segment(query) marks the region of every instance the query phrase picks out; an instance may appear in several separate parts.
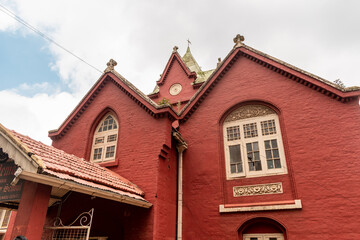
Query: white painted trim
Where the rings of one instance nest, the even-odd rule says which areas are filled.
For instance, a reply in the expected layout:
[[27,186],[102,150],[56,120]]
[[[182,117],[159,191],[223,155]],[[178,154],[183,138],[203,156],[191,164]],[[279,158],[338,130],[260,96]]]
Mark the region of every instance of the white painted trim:
[[8,154],[10,159],[14,161],[16,165],[21,167],[23,169],[32,172],[37,172],[39,165],[30,157],[15,143],[7,136],[2,132],[0,130],[0,147],[4,149],[2,150]]
[[302,209],[302,204],[300,199],[296,200],[295,200],[294,204],[276,204],[272,205],[254,206],[234,207],[226,207],[223,205],[219,205],[219,211],[220,213],[237,212],[241,212],[260,211],[281,210],[301,209]]
[[94,188],[69,181],[49,176],[25,171],[21,171],[20,178],[26,180],[35,182],[50,186],[77,192],[93,196],[107,199],[128,204],[137,206],[145,208],[149,208],[153,205],[151,203],[142,201],[142,200],[132,198],[128,196],[118,194],[103,190]]
[[[286,164],[284,148],[283,147],[282,136],[279,119],[277,114],[270,114],[265,116],[255,117],[237,120],[228,122],[224,122],[223,127],[223,135],[224,149],[226,169],[226,179],[229,180],[237,179],[246,177],[246,178],[267,176],[274,175],[278,175],[287,174],[287,168]],[[272,140],[273,139],[277,140],[279,155],[280,156],[281,168],[268,169],[267,166],[266,155],[264,143],[265,140]],[[260,153],[259,151],[262,168],[262,171],[250,171],[248,162],[247,157],[246,148],[246,144],[254,141],[258,142]],[[233,145],[240,145],[241,158],[243,171],[239,173],[231,173],[230,164],[230,157],[229,146]],[[276,129],[276,134],[267,135],[263,136],[261,129],[261,122],[267,120],[274,120]],[[244,138],[244,132],[243,125],[251,123],[256,123],[258,132],[258,136],[251,138]],[[240,133],[241,137],[237,140],[227,141],[227,127],[239,126]]]
[[177,238],[178,240],[182,239],[182,214],[183,196],[183,190],[182,186],[183,182],[183,151],[179,151],[179,158],[178,165],[179,163],[178,174],[178,215],[177,234]]
[[185,141],[178,132],[174,132],[173,135],[176,140],[177,140],[178,164],[178,191],[177,212],[177,240],[181,240],[182,238],[182,226],[183,220],[182,216],[183,204],[183,153],[188,147],[187,143]]
[[[111,162],[115,161],[117,146],[119,135],[119,127],[120,129],[119,123],[117,119],[113,114],[109,113],[102,118],[102,119],[96,128],[93,137],[93,142],[91,152],[91,156],[90,158],[92,162],[100,163]],[[116,124],[118,128],[99,132],[98,131],[99,129],[102,125],[108,116],[111,116]],[[107,147],[111,147],[114,146],[114,156],[112,157],[106,158],[106,151]],[[99,148],[102,149],[101,158],[101,159],[94,160],[94,150]],[[116,135],[116,141],[111,142],[107,142],[107,138],[111,135]],[[105,142],[97,144],[95,142],[98,137],[103,137]]]

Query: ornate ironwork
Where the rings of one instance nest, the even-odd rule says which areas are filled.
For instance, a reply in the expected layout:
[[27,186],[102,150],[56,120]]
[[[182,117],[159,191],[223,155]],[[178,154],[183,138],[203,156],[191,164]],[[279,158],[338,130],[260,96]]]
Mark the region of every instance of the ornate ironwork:
[[54,223],[54,227],[67,227],[76,226],[75,224],[78,223],[79,225],[77,226],[89,227],[91,227],[93,215],[94,209],[89,210],[91,211],[81,213],[72,223],[68,225],[64,225],[59,217],[57,217]]
[[5,163],[9,158],[8,154],[2,151],[4,150],[1,148],[0,149],[0,163]]
[[91,211],[81,213],[73,222],[68,225],[64,225],[59,217],[55,219],[53,227],[48,227],[44,228],[42,239],[47,240],[66,240],[70,239],[85,240],[89,240],[90,231],[92,223],[94,209],[89,210]]

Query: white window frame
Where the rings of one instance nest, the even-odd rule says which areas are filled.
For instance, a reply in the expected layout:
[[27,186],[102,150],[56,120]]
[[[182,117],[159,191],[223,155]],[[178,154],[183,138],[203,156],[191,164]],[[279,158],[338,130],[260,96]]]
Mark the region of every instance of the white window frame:
[[[3,238],[7,230],[8,225],[10,220],[11,214],[11,210],[5,209],[0,209],[0,239],[4,239]],[[6,219],[5,218],[6,214],[9,214],[7,219]],[[5,223],[5,219],[6,221]]]
[[262,234],[244,234],[243,236],[243,240],[251,240],[251,238],[258,238],[258,240],[270,240],[270,238],[277,238],[277,240],[284,240],[284,238],[283,234],[279,233],[266,233]]
[[[236,120],[234,121],[224,122],[223,127],[224,150],[225,154],[226,173],[227,179],[232,179],[242,177],[256,177],[281,174],[286,174],[287,170],[282,138],[278,116],[277,114],[269,114],[267,115],[258,117],[254,117]],[[264,141],[275,139],[276,138],[279,152],[281,168],[268,169],[267,166],[265,147]],[[262,170],[258,171],[250,171],[247,156],[246,147],[246,143],[255,142],[257,141],[259,145],[260,157],[261,162]],[[231,173],[230,164],[230,155],[229,146],[240,144],[240,149],[242,164],[243,172],[237,173]],[[261,121],[274,120],[276,129],[276,134],[272,134],[263,136],[261,128]],[[258,136],[256,137],[244,138],[244,125],[250,123],[256,123],[257,127]],[[236,140],[228,141],[227,138],[227,127],[233,127],[238,125],[240,129],[240,139]]]
[[[118,138],[119,125],[117,119],[111,114],[106,114],[100,122],[97,127],[94,133],[90,161],[94,162],[99,163],[114,161],[116,156],[116,153]],[[111,116],[115,122],[117,127],[116,129],[107,130],[105,131],[99,132],[99,128],[102,127],[102,123],[105,121],[108,116]],[[107,147],[111,147],[114,146],[114,155],[111,157],[107,157],[106,159],[106,153]],[[102,149],[101,158],[99,159],[94,160],[94,155],[95,149]],[[111,142],[107,142],[109,136],[111,136],[112,135],[116,135],[116,140]],[[96,139],[101,138],[103,137],[105,142],[101,143],[96,143]]]

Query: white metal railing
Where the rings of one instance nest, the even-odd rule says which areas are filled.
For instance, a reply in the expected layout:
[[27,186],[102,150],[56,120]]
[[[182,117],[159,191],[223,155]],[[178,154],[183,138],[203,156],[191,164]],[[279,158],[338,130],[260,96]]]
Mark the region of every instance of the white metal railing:
[[46,227],[44,232],[43,239],[50,240],[89,240],[90,232],[92,221],[94,209],[92,209],[88,212],[84,212],[79,215],[71,224],[67,225],[63,224],[60,218],[56,218],[55,222],[53,227]]

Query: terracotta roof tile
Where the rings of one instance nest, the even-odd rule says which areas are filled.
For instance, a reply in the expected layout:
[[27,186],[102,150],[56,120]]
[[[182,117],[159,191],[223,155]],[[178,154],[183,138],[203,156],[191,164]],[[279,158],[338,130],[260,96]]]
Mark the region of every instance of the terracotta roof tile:
[[146,201],[141,196],[145,195],[142,190],[128,180],[106,168],[102,167],[96,163],[89,162],[74,155],[70,154],[51,146],[46,145],[27,136],[22,135],[12,130],[11,134],[17,138],[23,144],[29,149],[29,153],[34,155],[42,160],[43,164],[43,170],[42,174],[47,174],[63,179],[72,181],[84,185],[128,196]]

